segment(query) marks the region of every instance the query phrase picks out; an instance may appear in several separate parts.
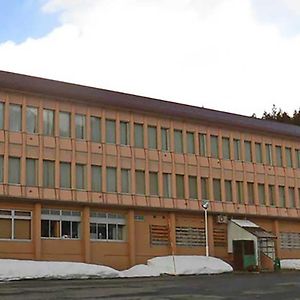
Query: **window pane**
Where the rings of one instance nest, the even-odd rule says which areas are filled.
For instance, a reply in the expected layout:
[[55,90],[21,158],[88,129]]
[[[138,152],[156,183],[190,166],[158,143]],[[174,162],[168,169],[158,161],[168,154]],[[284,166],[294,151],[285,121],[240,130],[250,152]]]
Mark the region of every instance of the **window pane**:
[[130,131],[129,122],[121,121],[120,124],[120,141],[121,145],[129,145],[130,143]]
[[61,231],[62,229],[61,236],[64,238],[71,238],[71,221],[61,221]]
[[37,133],[38,131],[38,109],[35,107],[27,107],[26,116],[26,122],[27,132],[30,133]]
[[131,192],[131,188],[130,171],[129,169],[121,169],[121,181],[122,179],[121,186],[121,192],[124,193],[129,193]]
[[14,238],[17,239],[30,239],[31,237],[31,220],[23,220],[15,219],[14,222]]
[[225,180],[225,187],[226,201],[228,201],[232,202],[232,181],[230,180]]
[[201,177],[201,188],[202,200],[208,200],[208,178],[204,177]]
[[216,158],[220,157],[219,156],[218,145],[218,136],[211,135],[210,137],[211,141],[211,157]]
[[60,187],[63,188],[71,188],[71,164],[66,162],[61,162],[60,165]]
[[111,240],[117,240],[117,225],[115,224],[108,224],[108,239]]
[[256,159],[256,163],[261,163],[263,162],[262,157],[262,150],[261,143],[255,143]]
[[50,223],[50,237],[57,237],[55,238],[61,237],[60,228],[60,221],[51,220]]
[[9,175],[8,182],[11,184],[20,184],[20,158],[12,157],[10,157],[9,160]]
[[236,181],[236,188],[237,202],[240,204],[244,203],[243,185],[243,182],[241,181]]
[[3,182],[3,155],[0,155],[0,182]]
[[245,161],[250,162],[252,162],[252,156],[251,141],[244,141],[245,151]]
[[248,204],[254,204],[254,183],[250,182],[248,182],[247,185],[248,200]]
[[258,190],[259,202],[261,205],[265,205],[265,191],[264,184],[258,184]]
[[107,167],[106,170],[106,184],[107,192],[117,192],[117,177],[116,168],[114,167]]
[[150,188],[150,195],[154,195],[157,196],[158,194],[158,173],[156,172],[149,172]]
[[282,165],[282,150],[281,146],[277,146],[275,147],[276,149],[276,156],[277,166],[278,166],[282,167],[283,163]]
[[286,166],[291,168],[292,166],[293,168],[292,157],[292,152],[291,148],[287,147],[285,148],[286,160]]
[[0,129],[3,129],[4,127],[4,103],[2,102],[0,102]]
[[71,114],[67,112],[60,112],[59,115],[59,122],[60,136],[63,137],[70,137],[71,135]]
[[75,137],[78,139],[85,139],[86,135],[86,119],[85,115],[80,114],[76,114],[75,117]]
[[184,175],[182,175],[176,174],[176,197],[180,199],[184,199],[185,198],[184,181]]
[[144,195],[145,193],[145,172],[141,170],[137,170],[135,171],[136,187],[136,194]]
[[170,142],[169,129],[167,128],[161,128],[162,150],[165,151],[169,151],[170,149]]
[[192,199],[198,199],[198,195],[197,182],[197,177],[195,176],[190,176],[188,177],[189,181],[189,198]]
[[268,165],[272,165],[273,164],[272,151],[272,146],[271,144],[267,144],[265,145],[266,151],[266,162]]
[[239,139],[235,139],[233,140],[234,150],[234,159],[237,160],[241,160],[241,154],[240,141]]
[[71,224],[72,233],[71,237],[74,238],[79,238],[80,236],[80,222],[74,222],[74,220]]
[[10,219],[1,219],[0,217],[0,239],[11,239],[12,237],[12,220]]
[[157,128],[154,126],[148,126],[148,148],[153,149],[157,149]]
[[90,117],[91,129],[91,141],[99,143],[101,142],[101,119],[100,117],[92,116]]
[[289,187],[289,207],[294,208],[295,206],[295,191],[294,187]]
[[102,190],[102,170],[100,166],[92,165],[91,169],[92,171],[92,191],[97,192],[101,192]]
[[221,184],[220,179],[213,179],[213,185],[214,199],[215,201],[219,201],[223,200],[221,198]]
[[54,134],[54,112],[53,110],[45,109],[43,111],[43,134],[49,136],[53,136]]
[[195,154],[195,144],[194,133],[192,132],[187,132],[187,147],[188,153],[193,154]]
[[163,189],[164,197],[167,198],[171,198],[172,196],[171,190],[172,192],[171,185],[171,174],[167,173],[163,173]]
[[207,156],[207,147],[206,138],[206,134],[204,134],[200,133],[199,136],[199,152],[200,156]]
[[230,139],[226,137],[223,137],[222,140],[222,147],[223,155],[223,159],[230,159]]
[[300,168],[300,150],[298,149],[295,150],[296,158],[297,168]]
[[269,185],[268,190],[269,188],[269,204],[272,206],[276,205],[275,204],[275,189],[274,185]]
[[45,187],[52,188],[54,187],[55,179],[55,165],[54,161],[44,160],[43,163],[43,186]]
[[106,142],[111,144],[115,144],[116,142],[116,122],[113,120],[106,120]]
[[12,131],[21,131],[22,123],[22,114],[21,112],[22,110],[20,105],[10,104],[9,107],[9,130]]
[[37,186],[37,180],[38,176],[37,174],[38,168],[38,164],[36,159],[31,159],[27,158],[26,161],[26,184],[29,186]]
[[50,237],[50,221],[48,220],[41,220],[41,237]]
[[76,164],[76,188],[79,189],[86,189],[86,169],[85,165],[81,164]]
[[279,203],[280,207],[286,207],[285,198],[285,190],[284,186],[279,186]]
[[105,224],[97,224],[98,238],[99,239],[103,239],[101,240],[105,239],[106,241],[107,237],[107,225]]
[[134,126],[134,143],[135,147],[139,148],[143,148],[144,146],[144,137],[143,124],[139,124],[135,123]]
[[180,130],[174,130],[174,149],[175,153],[183,153],[183,142],[182,131]]

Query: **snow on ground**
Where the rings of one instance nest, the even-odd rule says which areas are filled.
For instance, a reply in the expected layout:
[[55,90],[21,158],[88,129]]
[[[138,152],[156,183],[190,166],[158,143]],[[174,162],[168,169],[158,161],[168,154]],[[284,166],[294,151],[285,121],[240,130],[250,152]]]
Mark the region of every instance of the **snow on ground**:
[[280,261],[281,265],[281,269],[299,270],[300,270],[300,259],[284,259]]
[[161,273],[157,270],[147,265],[139,264],[140,265],[136,265],[129,269],[120,272],[120,277],[156,277],[161,275]]

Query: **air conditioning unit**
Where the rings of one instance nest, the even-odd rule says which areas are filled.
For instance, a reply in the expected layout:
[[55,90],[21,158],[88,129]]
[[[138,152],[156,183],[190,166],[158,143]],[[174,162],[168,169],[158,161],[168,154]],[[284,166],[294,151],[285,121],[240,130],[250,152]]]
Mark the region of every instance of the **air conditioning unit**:
[[225,224],[229,221],[228,220],[227,216],[223,215],[218,215],[217,218],[217,223],[221,224]]

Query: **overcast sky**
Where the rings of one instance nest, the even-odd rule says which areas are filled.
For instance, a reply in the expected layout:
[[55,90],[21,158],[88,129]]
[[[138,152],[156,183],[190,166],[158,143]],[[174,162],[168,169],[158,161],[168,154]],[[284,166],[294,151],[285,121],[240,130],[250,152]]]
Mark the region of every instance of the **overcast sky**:
[[290,112],[300,107],[300,0],[8,0],[0,0],[0,69],[10,71],[130,93],[247,115],[255,113],[260,117],[264,110],[270,111],[273,104]]

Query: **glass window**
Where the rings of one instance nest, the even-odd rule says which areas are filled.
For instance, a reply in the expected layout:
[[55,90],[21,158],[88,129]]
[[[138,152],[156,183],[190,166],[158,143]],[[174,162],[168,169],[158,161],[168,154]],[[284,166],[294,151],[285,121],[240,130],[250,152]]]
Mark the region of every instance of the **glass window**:
[[91,167],[92,175],[92,191],[97,192],[101,192],[102,190],[102,170],[101,166],[96,165],[92,165]]
[[200,133],[199,134],[199,152],[200,156],[207,156],[207,149],[206,134]]
[[140,148],[144,148],[144,133],[143,124],[134,123],[134,143],[135,147]]
[[124,193],[130,193],[131,191],[131,176],[130,169],[121,169],[121,192]]
[[60,162],[60,187],[63,188],[71,188],[71,163],[65,162]]
[[252,205],[255,203],[254,199],[255,201],[254,196],[254,183],[252,182],[247,182],[247,190],[248,200],[248,204]]
[[45,160],[43,162],[43,186],[49,188],[54,188],[55,182],[55,161]]
[[175,153],[183,153],[183,141],[182,130],[179,130],[175,129],[174,132],[174,149]]
[[227,137],[222,137],[222,145],[223,159],[230,159],[230,139]]
[[169,151],[170,149],[170,136],[169,129],[167,128],[161,128],[161,137],[162,147],[162,151]]
[[91,141],[93,142],[100,143],[101,141],[101,119],[100,117],[92,116],[90,117],[91,131]]
[[220,157],[219,156],[218,143],[218,136],[211,135],[210,137],[211,141],[211,157],[216,158]]
[[26,185],[29,186],[37,186],[38,184],[37,180],[38,178],[38,161],[37,159],[33,159],[27,158],[26,161]]
[[60,137],[70,137],[71,135],[71,114],[67,112],[59,112],[59,123]]
[[117,175],[116,168],[114,167],[107,167],[106,170],[106,186],[107,192],[117,192]]
[[180,199],[184,199],[185,197],[184,180],[184,175],[176,174],[176,197]]
[[115,120],[108,120],[107,118],[106,123],[106,142],[110,144],[115,144],[116,142],[116,124]]
[[232,181],[230,180],[225,180],[225,189],[226,201],[232,202]]
[[245,161],[250,162],[252,162],[252,154],[251,141],[244,141],[245,151]]
[[208,178],[204,177],[201,177],[201,190],[202,200],[208,200]]
[[214,199],[216,201],[220,201],[222,200],[221,193],[221,183],[220,179],[215,179],[214,177],[213,181],[213,185]]
[[148,148],[153,149],[157,149],[157,130],[156,126],[148,126]]
[[276,158],[277,166],[281,167],[283,166],[282,159],[282,148],[281,146],[277,146],[275,147],[276,151]]
[[290,208],[294,208],[295,206],[295,188],[293,187],[289,187],[289,206]]
[[85,139],[86,137],[86,119],[85,115],[80,114],[76,114],[75,117],[75,137],[78,139]]
[[269,192],[269,203],[271,206],[275,206],[275,187],[274,185],[270,185],[268,186]]
[[260,183],[258,185],[258,190],[259,202],[261,205],[265,205],[265,185]]
[[145,195],[145,172],[141,170],[136,170],[135,173],[136,190],[136,194],[143,195]]
[[240,141],[239,139],[235,139],[233,140],[234,152],[234,159],[237,160],[241,160],[241,150]]
[[121,145],[130,145],[130,129],[129,122],[123,121],[121,121],[120,124],[120,141]]
[[149,172],[150,188],[150,195],[157,196],[158,196],[158,173],[156,172]]
[[198,199],[198,195],[197,182],[197,176],[190,176],[188,177],[189,183],[189,199]]
[[20,184],[20,158],[14,157],[9,157],[9,174],[8,183],[11,184]]
[[195,143],[194,132],[188,132],[186,133],[187,137],[187,149],[188,153],[193,154],[195,154]]
[[280,207],[286,207],[285,194],[285,187],[283,186],[279,186],[279,203]]
[[11,104],[9,106],[9,130],[18,132],[21,131],[22,127],[22,109],[21,105]]
[[270,144],[265,144],[266,154],[266,163],[269,165],[273,165],[273,157],[272,153],[273,153],[272,149],[272,145]]
[[300,168],[300,150],[298,149],[295,150],[296,158],[297,168]]
[[236,191],[237,201],[239,204],[243,204],[244,202],[244,197],[243,182],[241,181],[236,181]]
[[262,148],[261,143],[255,143],[256,160],[256,163],[261,163],[263,162],[262,155]]
[[38,108],[34,107],[27,106],[26,111],[26,129],[28,133],[38,133]]
[[0,155],[0,182],[3,182],[3,166],[4,168],[3,162],[4,158],[3,155]]
[[292,154],[292,149],[288,147],[285,148],[286,160],[286,166],[291,168],[293,167]]
[[43,112],[43,134],[49,136],[53,136],[54,134],[54,110],[46,109],[44,109]]
[[86,189],[86,166],[82,164],[76,164],[76,188],[81,190]]
[[4,103],[2,102],[0,102],[0,129],[3,129],[4,127]]
[[167,173],[163,173],[163,189],[164,197],[166,198],[170,198],[172,197],[171,180],[171,174]]

